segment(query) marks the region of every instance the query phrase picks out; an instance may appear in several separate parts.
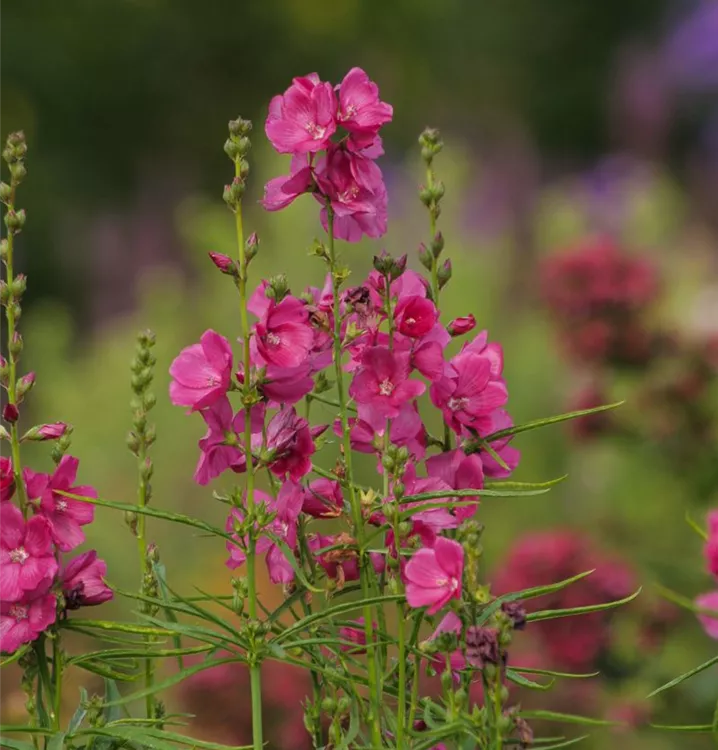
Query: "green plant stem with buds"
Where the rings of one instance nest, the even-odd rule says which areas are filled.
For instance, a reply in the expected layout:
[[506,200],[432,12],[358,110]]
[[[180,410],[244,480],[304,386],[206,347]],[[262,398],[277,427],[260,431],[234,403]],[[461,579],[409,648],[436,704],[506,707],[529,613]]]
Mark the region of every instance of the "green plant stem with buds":
[[[245,377],[244,390],[244,408],[245,412],[244,441],[247,451],[251,445],[251,410],[252,406],[249,396],[251,385],[249,378],[251,364],[250,353],[250,331],[248,315],[247,274],[248,265],[245,248],[242,207],[240,199],[235,210],[235,223],[239,257],[239,276],[237,284],[240,298],[240,311],[243,341],[243,362]],[[261,666],[254,653],[249,664],[251,697],[253,742],[255,750],[261,750],[263,743],[261,681]],[[257,588],[255,564],[256,560],[256,532],[251,521],[248,536],[247,564],[248,586],[248,612],[250,620],[257,621]],[[246,489],[247,517],[253,520],[255,513],[254,483],[255,477],[254,466],[251,457],[247,455],[246,468]],[[241,179],[240,168],[241,157],[235,157],[235,179]]]
[[[353,482],[352,453],[346,393],[344,385],[342,362],[340,291],[341,280],[338,271],[334,235],[334,214],[331,206],[327,203],[327,224],[329,264],[333,285],[333,316],[334,320],[333,335],[334,360],[336,383],[343,437],[343,448],[346,477],[354,523],[354,534],[360,550],[359,570],[362,595],[365,599],[370,597],[372,583],[364,545],[364,523],[360,501],[357,497]],[[383,747],[381,724],[381,697],[372,624],[372,607],[366,604],[363,609],[366,644],[372,719],[370,725],[373,746],[377,748]]]

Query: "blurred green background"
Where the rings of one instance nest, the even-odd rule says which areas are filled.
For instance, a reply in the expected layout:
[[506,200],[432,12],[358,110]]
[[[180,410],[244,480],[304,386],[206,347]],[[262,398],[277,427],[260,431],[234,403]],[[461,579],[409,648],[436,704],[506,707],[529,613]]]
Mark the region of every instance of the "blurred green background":
[[[571,395],[587,376],[565,362],[536,288],[538,262],[592,232],[607,231],[656,262],[666,282],[656,322],[689,338],[718,333],[718,16],[715,3],[644,0],[488,2],[484,0],[267,0],[199,3],[188,0],[37,0],[2,4],[2,135],[23,127],[29,141],[28,177],[18,204],[29,212],[17,264],[30,278],[21,325],[28,353],[22,364],[37,372],[31,419],[70,421],[75,427],[72,452],[81,459],[80,479],[110,499],[132,501],[135,465],[123,441],[130,423],[129,368],[136,330],[149,326],[158,336],[155,503],[220,522],[223,509],[190,481],[203,425],[169,404],[167,367],[178,351],[211,326],[233,340],[240,332],[232,285],[207,262],[207,250],[233,254],[232,223],[220,197],[231,170],[222,149],[228,119],[240,114],[256,122],[247,226],[261,237],[261,253],[252,267],[254,275],[287,272],[295,292],[321,281],[323,269],[306,254],[319,228],[314,203],[306,198],[280,214],[265,214],[257,204],[265,180],[286,170],[286,161],[271,154],[261,126],[270,97],[286,88],[292,76],[314,71],[337,82],[354,64],[366,69],[396,113],[385,133],[384,170],[390,197],[390,234],[381,242],[343,248],[344,256],[361,279],[378,249],[413,255],[429,226],[415,192],[422,178],[416,137],[426,124],[441,128],[447,146],[436,167],[447,188],[440,223],[456,273],[442,304],[443,320],[471,312],[504,345],[511,414],[519,422],[564,411]],[[683,520],[687,510],[698,520],[718,497],[718,487],[700,485],[690,469],[680,469],[651,440],[576,442],[568,431],[558,427],[516,439],[524,457],[515,478],[534,482],[569,473],[569,479],[545,497],[483,504],[488,567],[496,566],[517,534],[564,525],[586,530],[600,546],[633,564],[649,598],[657,581],[691,597],[712,586],[704,570],[699,539]],[[602,713],[641,702],[650,689],[708,658],[716,648],[689,614],[673,624],[662,646],[626,679],[606,679]],[[229,590],[223,550],[178,527],[150,524],[175,585]],[[709,722],[718,692],[714,670],[648,704],[653,721]],[[100,509],[89,539],[108,560],[112,583],[133,587],[133,540],[117,516]],[[644,729],[598,732],[590,747],[678,749],[710,746],[701,738],[651,732]],[[641,420],[634,377],[617,383],[629,417]],[[615,623],[617,649],[636,651],[631,629]],[[28,451],[39,466],[50,466],[43,446]]]

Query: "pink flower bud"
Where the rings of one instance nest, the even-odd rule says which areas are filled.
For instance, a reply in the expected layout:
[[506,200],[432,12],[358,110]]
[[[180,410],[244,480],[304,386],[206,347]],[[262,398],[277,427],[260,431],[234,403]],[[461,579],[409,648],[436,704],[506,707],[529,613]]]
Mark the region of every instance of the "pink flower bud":
[[21,401],[24,397],[33,387],[35,383],[36,377],[34,372],[30,372],[18,379],[16,386],[16,392],[18,400]]
[[476,325],[476,321],[474,316],[471,313],[470,315],[456,318],[447,325],[447,330],[451,336],[457,336],[465,334],[474,329]]
[[46,424],[33,427],[25,433],[21,440],[43,441],[48,440],[55,440],[60,438],[67,432],[68,424],[61,422]]
[[218,253],[210,252],[209,257],[217,268],[223,273],[227,275],[236,276],[237,274],[237,270],[235,262],[229,256]]
[[11,403],[7,403],[3,409],[2,415],[4,420],[9,423],[12,424],[16,423],[19,417],[19,411],[16,405]]

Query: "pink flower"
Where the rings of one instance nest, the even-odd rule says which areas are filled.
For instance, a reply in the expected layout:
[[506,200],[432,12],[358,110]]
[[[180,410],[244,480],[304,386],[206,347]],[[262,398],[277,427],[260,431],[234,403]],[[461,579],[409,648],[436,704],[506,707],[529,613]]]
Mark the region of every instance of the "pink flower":
[[404,570],[407,603],[414,608],[428,606],[427,614],[435,614],[450,601],[461,597],[462,581],[464,561],[464,552],[461,544],[453,540],[438,536],[432,548],[424,548],[417,551],[410,560]]
[[[491,455],[482,449],[480,455],[485,476],[496,478],[507,478],[519,464],[521,454],[519,450],[510,445],[511,436],[491,441],[491,447],[503,462],[504,467]],[[497,409],[490,414],[490,423],[486,428],[488,433],[493,433],[513,426],[513,421],[509,414],[503,409]]]
[[[201,453],[194,475],[195,481],[201,485],[205,485],[228,469],[239,473],[246,470],[246,461],[245,448],[243,444],[245,423],[245,410],[241,410],[235,415],[228,399],[223,397],[211,407],[202,411],[201,414],[208,428],[207,434],[199,441]],[[264,421],[264,406],[260,404],[253,407],[251,415],[252,450],[261,447],[262,428]]]
[[220,253],[210,252],[208,254],[211,260],[217,269],[224,274],[234,276],[236,276],[238,272],[238,268],[236,262],[228,256]]
[[101,604],[113,598],[113,591],[103,582],[107,572],[107,566],[105,561],[98,558],[96,550],[91,550],[76,557],[66,564],[61,574],[62,588],[67,609],[77,609],[83,606],[92,606]]
[[61,422],[46,424],[33,427],[23,435],[22,440],[42,441],[49,440],[54,440],[58,439],[64,435],[68,428],[68,424]]
[[306,360],[314,341],[314,332],[309,322],[307,306],[301,300],[287,295],[279,304],[272,301],[256,326],[256,344],[258,353],[266,363],[285,368],[294,368],[299,366]]
[[350,132],[352,140],[356,148],[364,148],[371,145],[381,126],[392,120],[393,112],[392,106],[380,101],[378,87],[362,69],[355,67],[350,70],[337,88],[339,100],[337,120],[340,125]]
[[318,478],[310,483],[304,494],[302,511],[316,518],[335,518],[341,515],[344,505],[342,490],[338,481],[334,481],[324,478]]
[[709,513],[707,518],[708,522],[708,539],[704,546],[704,555],[708,570],[712,575],[718,579],[718,511],[714,510]]
[[366,348],[362,358],[362,365],[350,385],[349,392],[359,406],[359,416],[372,423],[378,417],[389,419],[398,416],[402,406],[422,394],[426,387],[419,381],[409,379],[409,354],[404,352],[393,352],[387,347],[375,346]]
[[439,316],[439,312],[433,302],[424,296],[407,296],[400,299],[394,310],[394,318],[396,329],[400,334],[416,339],[426,335],[435,325]]
[[232,367],[232,353],[229,341],[212,330],[208,330],[202,336],[199,344],[195,344],[182,350],[170,367],[170,373],[173,379],[170,385],[170,397],[174,405],[188,406],[194,411],[209,407],[225,395],[230,386]]
[[278,153],[314,153],[325,148],[336,129],[335,119],[337,108],[336,98],[330,83],[321,82],[316,72],[307,76],[294,78],[292,84],[283,95],[275,96],[270,103],[268,116],[265,125],[266,135]]
[[295,155],[291,161],[289,175],[280,176],[272,179],[265,185],[263,198],[261,202],[264,208],[269,211],[281,210],[289,205],[299,196],[309,191],[314,181],[313,170],[309,165],[306,155]]
[[[444,633],[450,632],[460,636],[462,631],[462,623],[460,618],[455,612],[449,611],[442,619],[434,631],[429,638],[430,642],[434,640],[440,635]],[[457,649],[450,654],[449,659],[450,666],[455,683],[460,681],[460,672],[466,668],[466,659],[461,649]],[[436,657],[438,662],[439,657],[438,654]]]
[[311,362],[309,358],[296,368],[288,368],[271,365],[267,366],[264,376],[259,386],[262,393],[272,404],[295,404],[314,389],[314,381],[311,376]]
[[441,409],[446,423],[459,434],[464,426],[480,429],[492,411],[504,405],[509,397],[503,380],[492,378],[492,358],[470,351],[463,351],[451,360],[451,374],[432,384],[430,393],[434,405]]
[[43,585],[48,588],[57,572],[58,566],[54,555],[49,524],[43,517],[35,516],[25,523],[21,511],[11,503],[0,504],[0,599],[9,602],[19,601],[29,592],[36,590]]
[[[454,490],[471,489],[482,489],[484,477],[482,461],[478,454],[466,455],[461,448],[434,455],[426,460],[426,468],[429,476],[439,478]],[[457,519],[464,520],[470,517],[475,513],[479,500],[478,496],[455,498],[461,501],[475,500],[477,505],[465,506],[460,506],[454,509],[454,514]]]
[[451,321],[447,326],[447,330],[452,337],[462,335],[469,332],[474,329],[476,325],[476,321],[474,316],[471,314],[464,317],[458,317]]
[[15,490],[15,480],[12,460],[8,457],[0,457],[0,502],[6,501],[12,498]]
[[49,521],[53,540],[60,550],[64,552],[73,549],[86,540],[80,526],[90,524],[95,516],[93,504],[66,497],[57,493],[60,491],[79,496],[97,499],[97,491],[89,486],[73,486],[75,481],[79,464],[79,459],[66,455],[62,458],[53,475],[39,474],[25,468],[24,475],[28,497],[31,501],[38,500],[36,511]]
[[307,420],[299,417],[292,406],[279,411],[270,421],[267,427],[266,445],[271,452],[269,468],[275,475],[283,477],[288,473],[292,480],[297,481],[311,470],[311,455],[316,451]]
[[707,635],[712,638],[718,640],[718,590],[698,596],[695,601],[695,605],[701,609],[714,610],[716,614],[712,616],[708,614],[698,613],[697,617]]
[[57,614],[55,596],[45,591],[28,593],[23,600],[18,602],[0,601],[0,652],[9,654],[15,652],[22,645],[33,641],[45,630],[55,622]]
[[[364,627],[365,620],[363,616],[354,620],[356,626],[343,626],[339,628],[339,634],[341,639],[350,642],[339,647],[345,651],[350,651],[354,654],[361,654],[366,652],[365,645],[366,647],[366,633]],[[372,625],[373,629],[377,630],[377,625],[373,621]]]

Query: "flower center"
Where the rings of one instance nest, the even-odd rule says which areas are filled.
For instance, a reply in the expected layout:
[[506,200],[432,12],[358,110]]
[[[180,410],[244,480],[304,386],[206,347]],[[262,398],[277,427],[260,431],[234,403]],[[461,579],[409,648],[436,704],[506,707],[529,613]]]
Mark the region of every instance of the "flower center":
[[24,605],[18,604],[14,604],[9,607],[8,614],[18,622],[24,619],[28,619],[28,607]]
[[359,193],[359,188],[356,184],[339,194],[337,195],[339,202],[344,203],[348,203],[356,198]]
[[465,408],[468,404],[470,400],[466,397],[461,397],[457,398],[453,397],[448,400],[447,405],[451,411],[456,411]]
[[29,555],[23,547],[19,547],[9,552],[9,556],[11,561],[23,565],[29,557]]
[[416,323],[416,319],[411,317],[404,320],[407,325],[413,325]]
[[379,391],[380,395],[387,396],[391,395],[395,388],[394,384],[387,378],[379,383]]
[[354,116],[357,111],[357,105],[352,104],[344,111],[338,112],[338,118],[341,122],[349,119]]
[[266,338],[268,343],[273,346],[277,346],[281,343],[281,339],[279,335],[275,334],[276,333],[268,332]]
[[326,127],[320,127],[317,123],[313,122],[308,122],[306,125],[306,129],[310,136],[315,140],[320,140],[324,138],[326,131]]
[[208,387],[213,387],[219,385],[220,381],[220,379],[215,375],[211,375],[207,377],[206,383]]
[[64,500],[57,500],[55,508],[56,512],[60,513],[64,513],[67,509],[67,502]]

